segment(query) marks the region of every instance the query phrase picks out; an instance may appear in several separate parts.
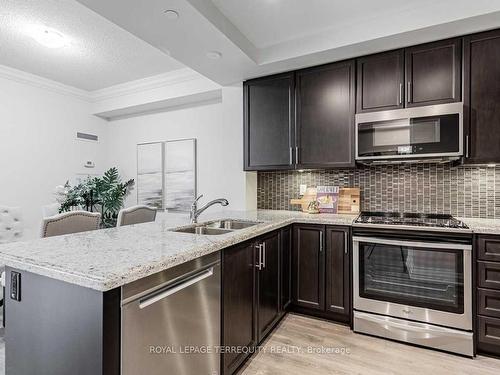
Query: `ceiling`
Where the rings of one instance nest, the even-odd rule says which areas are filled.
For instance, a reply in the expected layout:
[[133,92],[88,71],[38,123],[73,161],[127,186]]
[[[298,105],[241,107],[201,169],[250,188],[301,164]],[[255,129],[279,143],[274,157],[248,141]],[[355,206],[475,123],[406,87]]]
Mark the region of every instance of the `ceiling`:
[[[500,27],[500,0],[349,0],[146,0],[0,0],[0,65],[5,65],[85,90],[91,91],[172,71],[187,66],[222,85],[230,84],[254,77],[291,70],[484,30]],[[67,46],[51,49],[40,45],[25,32],[30,25],[43,25],[55,29],[68,39]],[[178,19],[167,18],[164,12],[170,9],[179,13]],[[218,59],[209,58],[206,53],[218,51],[222,56]]]
[[329,31],[333,32],[348,28],[352,25],[361,25],[369,21],[395,13],[414,11],[419,8],[424,8],[436,1],[428,0],[413,1],[410,3],[399,0],[379,0],[375,1],[357,0],[343,1],[321,0],[281,0],[240,1],[230,0],[212,0],[216,7],[258,48],[264,48],[309,36],[324,33]]
[[[0,64],[50,79],[81,89],[90,91],[175,70],[184,66],[166,54],[101,16],[74,0],[0,0]],[[42,25],[55,29],[67,38],[68,42],[64,47],[52,49],[42,46],[28,35],[28,28],[34,25]]]
[[[169,54],[177,60],[220,84],[229,84],[253,77],[290,70],[445,38],[500,27],[500,1],[496,0],[349,0],[152,0],[145,1],[130,0],[78,0],[83,4],[152,45]],[[167,19],[163,12],[168,9],[176,10],[180,16],[175,20]],[[219,51],[223,57],[217,60],[207,58],[207,51]]]

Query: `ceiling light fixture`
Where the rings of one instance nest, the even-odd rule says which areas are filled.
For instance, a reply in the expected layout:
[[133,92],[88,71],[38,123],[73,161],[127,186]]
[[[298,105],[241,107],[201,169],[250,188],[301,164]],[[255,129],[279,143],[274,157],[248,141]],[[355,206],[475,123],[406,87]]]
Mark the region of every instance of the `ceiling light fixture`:
[[217,60],[221,58],[222,57],[222,53],[217,51],[210,51],[206,53],[206,56],[210,59]]
[[57,31],[53,29],[43,26],[31,26],[28,31],[31,37],[36,41],[42,45],[48,48],[54,49],[63,47],[68,43],[67,38]]
[[179,13],[177,11],[170,9],[168,9],[164,11],[164,13],[165,17],[170,20],[175,20],[179,18]]

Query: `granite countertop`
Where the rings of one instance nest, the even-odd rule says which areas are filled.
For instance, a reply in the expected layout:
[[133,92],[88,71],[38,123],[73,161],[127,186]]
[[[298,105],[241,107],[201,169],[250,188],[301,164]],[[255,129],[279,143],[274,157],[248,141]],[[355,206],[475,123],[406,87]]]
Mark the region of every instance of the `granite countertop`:
[[458,218],[461,220],[471,229],[473,233],[482,234],[489,234],[500,235],[500,219],[493,219],[471,218]]
[[211,253],[293,223],[305,223],[339,225],[351,225],[356,216],[324,214],[311,215],[293,211],[257,210],[259,211],[227,211],[203,215],[199,218],[200,222],[222,219],[241,219],[261,222],[255,226],[225,234],[212,236],[195,235],[187,233],[171,232],[174,228],[189,224],[188,215],[172,214],[159,214],[156,222],[27,241],[0,245],[0,262],[8,266],[100,291],[107,291],[204,255]]
[[[222,219],[239,219],[259,222],[259,224],[248,228],[221,235],[207,236],[171,231],[178,227],[189,225],[189,217],[184,214],[159,214],[156,222],[27,241],[0,245],[0,263],[5,265],[100,291],[107,291],[169,268],[258,236],[293,223],[303,223],[351,226],[357,215],[309,214],[293,211],[258,210],[256,211],[228,211],[204,214],[200,218],[200,222]],[[500,220],[488,219],[461,218],[474,233],[491,234],[500,234]]]

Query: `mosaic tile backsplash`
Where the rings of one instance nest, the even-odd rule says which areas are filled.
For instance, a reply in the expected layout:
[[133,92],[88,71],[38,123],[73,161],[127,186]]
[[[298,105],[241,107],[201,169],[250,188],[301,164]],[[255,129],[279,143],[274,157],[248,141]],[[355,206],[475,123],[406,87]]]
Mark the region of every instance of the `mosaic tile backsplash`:
[[306,184],[310,187],[321,185],[337,185],[343,187],[359,187],[361,191],[361,209],[365,211],[388,211],[431,213],[447,213],[460,217],[491,218],[500,218],[500,167],[472,166],[454,166],[438,164],[412,164],[414,165],[363,166],[352,169],[322,170],[308,171],[258,172],[257,204],[259,209],[300,210],[300,206],[290,206],[290,199],[299,197],[299,184]]

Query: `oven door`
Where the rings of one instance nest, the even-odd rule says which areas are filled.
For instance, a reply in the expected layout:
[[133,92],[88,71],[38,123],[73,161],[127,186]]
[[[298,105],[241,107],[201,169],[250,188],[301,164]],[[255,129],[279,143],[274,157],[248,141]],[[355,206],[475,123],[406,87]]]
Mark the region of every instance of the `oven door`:
[[471,257],[472,246],[468,244],[429,242],[421,242],[410,240],[399,240],[358,236],[353,238],[353,262],[354,306],[356,310],[370,312],[417,321],[467,330],[472,330]]
[[435,106],[411,108],[383,112],[365,113],[356,115],[356,159],[362,161],[393,159],[424,158],[457,158],[463,155],[462,149],[463,123],[462,117],[463,107],[462,103],[454,103]]

